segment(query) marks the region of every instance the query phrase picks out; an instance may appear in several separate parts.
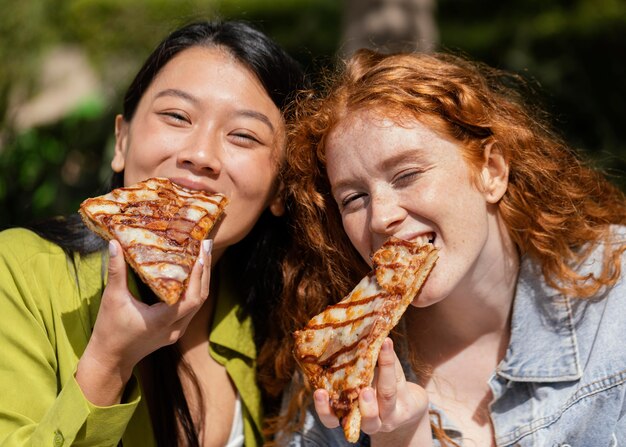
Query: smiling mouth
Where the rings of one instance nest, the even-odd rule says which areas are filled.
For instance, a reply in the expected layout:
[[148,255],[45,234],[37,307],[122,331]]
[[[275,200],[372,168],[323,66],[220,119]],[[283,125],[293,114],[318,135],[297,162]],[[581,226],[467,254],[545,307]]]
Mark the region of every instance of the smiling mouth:
[[206,184],[201,181],[197,180],[181,177],[179,178],[170,178],[170,181],[180,186],[193,191],[203,191],[212,194],[219,192],[209,188],[208,188]]

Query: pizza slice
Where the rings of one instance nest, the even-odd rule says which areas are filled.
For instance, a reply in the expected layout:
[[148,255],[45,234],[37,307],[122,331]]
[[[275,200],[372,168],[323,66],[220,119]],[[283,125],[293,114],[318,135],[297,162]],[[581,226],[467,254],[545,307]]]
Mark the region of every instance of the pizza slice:
[[295,332],[295,357],[313,389],[326,389],[329,393],[331,406],[340,420],[347,440],[355,443],[359,438],[361,419],[358,403],[358,395],[362,388],[371,385],[378,356],[383,342],[418,293],[438,258],[436,248],[425,240],[421,243],[410,242],[391,237],[372,257],[374,268],[342,301],[328,307],[310,320],[303,330]]
[[151,178],[131,186],[119,188],[101,196],[87,199],[80,205],[79,212],[88,228],[107,240],[117,239],[122,247],[126,261],[161,300],[171,305],[178,301],[186,289],[192,268],[200,252],[201,244],[220,217],[229,200],[222,194],[191,190],[178,185],[165,178]]

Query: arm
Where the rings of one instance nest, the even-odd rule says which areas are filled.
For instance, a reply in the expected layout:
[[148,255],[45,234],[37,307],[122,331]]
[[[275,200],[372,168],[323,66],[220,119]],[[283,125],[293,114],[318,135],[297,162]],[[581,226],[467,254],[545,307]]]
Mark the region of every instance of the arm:
[[[78,293],[74,280],[69,278],[68,262],[64,253],[23,230],[12,230],[0,234],[0,350],[0,446],[29,446],[52,445],[63,440],[67,446],[81,433],[88,436],[92,426],[100,426],[98,432],[93,434],[95,442],[105,446],[112,437],[119,439],[138,402],[138,388],[129,389],[128,403],[107,409],[92,406],[83,396],[73,376],[76,365],[76,351],[87,339],[85,320],[80,318],[81,309],[77,309]],[[86,420],[94,423],[86,426]]]
[[202,250],[193,269],[185,297],[171,307],[162,301],[151,306],[136,300],[128,290],[127,281],[127,267],[120,247],[117,241],[110,241],[109,274],[107,283],[91,338],[78,364],[76,375],[76,380],[88,400],[94,404],[101,406],[107,406],[119,403],[126,384],[131,376],[133,369],[140,360],[160,347],[175,343],[182,335],[193,317],[200,308],[208,296],[210,273],[210,256]]
[[[378,373],[374,381],[374,388],[369,387],[362,389],[359,395],[359,408],[362,416],[361,430],[371,436],[372,446],[384,446],[388,445],[425,447],[433,445],[428,408],[428,400],[425,390],[419,386],[406,380],[400,362],[394,352],[391,339],[387,339],[383,344],[378,361]],[[330,428],[337,427],[340,423],[330,407],[328,393],[321,389],[315,391],[314,397],[315,407],[320,419],[325,426]]]
[[[13,253],[6,237],[0,237],[0,310],[3,322],[0,326],[0,345],[3,351],[0,360],[0,446],[29,446],[52,445],[63,440],[65,445],[117,445],[139,401],[138,388],[130,375],[121,379],[123,384],[118,385],[121,375],[108,378],[104,375],[96,375],[96,381],[81,383],[73,374],[76,364],[75,351],[80,350],[81,342],[69,344],[72,335],[87,338],[87,334],[80,335],[81,330],[88,331],[86,327],[79,325],[64,327],[70,313],[63,313],[53,307],[50,300],[64,299],[75,291],[72,285],[63,288],[63,281],[47,283],[39,278],[68,277],[68,271],[54,266],[65,265],[65,258],[51,267],[50,259],[55,257],[54,253],[42,251],[40,246],[24,255],[19,254],[16,243]],[[200,293],[199,277],[203,268],[194,273],[196,279],[190,284],[189,293]],[[104,329],[111,329],[99,321],[107,315],[101,310],[95,324]],[[91,346],[96,357],[108,354],[99,346]],[[202,291],[208,290],[208,275],[202,275]],[[127,320],[128,314],[117,315],[117,320]],[[88,363],[81,373],[91,373]],[[98,395],[100,385],[105,389],[103,396]],[[187,300],[200,303],[205,300],[199,298]],[[173,325],[181,328],[186,323],[182,321]],[[109,379],[114,385],[105,385]],[[123,404],[122,393],[118,387],[125,393]],[[181,313],[179,308],[170,310]],[[185,314],[182,319],[191,317]]]

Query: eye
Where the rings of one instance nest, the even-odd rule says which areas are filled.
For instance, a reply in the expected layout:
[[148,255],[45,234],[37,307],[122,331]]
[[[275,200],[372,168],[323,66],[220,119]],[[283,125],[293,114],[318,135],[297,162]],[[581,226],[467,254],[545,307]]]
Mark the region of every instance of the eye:
[[341,211],[351,211],[355,210],[359,208],[361,203],[367,198],[367,194],[358,192],[359,193],[352,193],[346,196],[339,201]]
[[249,132],[238,131],[236,132],[232,132],[229,136],[233,144],[243,147],[252,147],[259,144],[262,144],[261,140],[253,134]]
[[159,112],[158,114],[165,119],[166,122],[176,125],[180,125],[191,124],[190,118],[185,114],[181,112],[175,111],[167,111],[163,112]]
[[407,170],[409,171],[404,171],[396,175],[396,176],[393,180],[393,184],[399,186],[404,186],[410,184],[416,180],[423,171],[417,170]]

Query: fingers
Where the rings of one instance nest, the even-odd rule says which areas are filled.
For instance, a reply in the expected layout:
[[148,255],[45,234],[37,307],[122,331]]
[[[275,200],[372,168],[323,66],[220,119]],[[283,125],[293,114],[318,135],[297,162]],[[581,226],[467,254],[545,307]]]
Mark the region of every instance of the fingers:
[[171,306],[162,301],[149,305],[134,298],[128,290],[127,277],[128,270],[119,241],[112,240],[109,245],[110,254],[108,268],[108,278],[95,326],[90,343],[96,353],[104,352],[107,358],[113,358],[119,363],[132,368],[139,360],[160,347],[174,343],[184,334],[191,320],[208,297],[211,272],[210,242],[206,242],[192,269],[185,296],[175,304]]
[[208,296],[211,264],[211,258],[210,254],[212,247],[212,240],[203,240],[200,248],[200,252],[192,269],[184,298],[185,301],[190,300],[194,301],[199,300],[203,301]]
[[212,238],[207,240],[203,240],[201,249],[202,255],[201,261],[203,266],[202,276],[201,280],[200,297],[204,299],[208,298],[211,273],[211,265],[212,263],[211,254],[213,243]]
[[109,247],[108,277],[107,282],[108,287],[112,287],[117,290],[127,290],[127,268],[121,246],[117,240],[109,240]]
[[328,428],[334,428],[339,426],[339,419],[335,415],[330,406],[329,396],[327,391],[323,389],[319,389],[314,392],[314,401],[315,409],[322,424]]
[[376,390],[370,387],[364,388],[359,395],[359,406],[362,417],[362,430],[370,434],[378,432],[381,428],[384,422],[389,419],[396,410],[397,400],[398,385],[404,383],[405,379],[400,363],[393,349],[393,343],[390,338],[386,338],[383,343],[379,354],[377,366],[377,374],[374,383]]
[[378,376],[376,384],[378,407],[379,405],[380,418],[384,420],[393,412],[396,406],[398,383],[399,379],[398,372],[403,380],[404,376],[401,367],[393,348],[393,343],[390,338],[386,338],[381,349],[378,360]]
[[368,434],[375,433],[379,431],[382,425],[382,421],[379,412],[379,406],[376,397],[376,393],[372,387],[364,387],[359,394],[359,409],[361,413],[361,430]]
[[[364,387],[359,394],[359,407],[361,414],[361,429],[366,433],[375,433],[380,431],[384,418],[395,411],[398,382],[405,379],[398,359],[394,352],[392,340],[387,338],[383,343],[378,360],[378,373],[376,381],[376,391],[371,387]],[[330,406],[328,391],[319,388],[314,394],[314,405],[319,418],[323,425],[329,428],[338,427],[340,423]]]
[[[359,394],[358,400],[361,417],[361,431],[371,435],[388,434],[393,433],[395,437],[399,433],[403,436],[413,436],[414,429],[423,419],[427,425],[428,398],[424,390],[416,384],[407,382],[400,362],[393,348],[393,341],[387,337],[382,344],[378,359],[376,375],[371,386],[362,388]],[[337,427],[340,423],[330,406],[328,392],[322,389],[317,389],[314,394],[314,405],[320,420],[326,427],[332,428]],[[399,431],[401,427],[410,427],[406,433]]]

